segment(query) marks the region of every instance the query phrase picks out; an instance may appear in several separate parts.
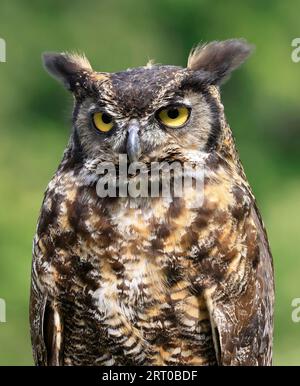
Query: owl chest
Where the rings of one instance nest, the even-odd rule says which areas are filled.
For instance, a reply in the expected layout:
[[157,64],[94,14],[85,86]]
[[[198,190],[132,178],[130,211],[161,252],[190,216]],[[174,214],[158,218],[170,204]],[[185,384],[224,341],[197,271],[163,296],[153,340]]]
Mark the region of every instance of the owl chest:
[[50,292],[71,306],[75,316],[68,319],[71,330],[82,329],[82,323],[87,323],[97,331],[100,325],[104,338],[118,343],[129,356],[141,358],[150,355],[155,363],[162,348],[153,345],[160,337],[165,336],[166,356],[172,358],[179,354],[173,351],[175,346],[181,345],[180,337],[183,332],[187,339],[183,349],[184,355],[188,355],[195,340],[195,332],[200,339],[192,350],[193,351],[206,340],[208,315],[202,297],[195,292],[194,281],[198,273],[193,254],[197,257],[198,237],[189,237],[197,223],[197,213],[187,209],[182,199],[171,203],[158,201],[143,209],[127,208],[122,204],[109,207],[104,214],[93,207],[86,208],[74,217],[69,217],[61,223],[74,232],[74,237],[68,239],[68,248],[63,242],[64,248],[56,248],[57,253],[51,261],[51,266],[47,271],[45,283]]
[[141,209],[130,208],[126,209],[121,205],[113,210],[107,218],[105,224],[101,223],[99,229],[94,229],[95,236],[93,242],[88,243],[89,254],[96,257],[95,261],[99,269],[99,279],[97,283],[98,287],[92,294],[99,311],[106,315],[114,310],[114,314],[120,314],[132,320],[138,317],[142,310],[147,309],[149,313],[158,311],[151,310],[154,304],[170,304],[172,295],[181,300],[189,296],[189,289],[194,271],[194,267],[190,259],[189,250],[193,245],[187,246],[186,237],[186,226],[193,220],[193,215],[177,202],[178,207],[174,208],[161,203],[150,207]]
[[90,246],[97,256],[100,278],[96,298],[101,299],[98,307],[105,312],[109,309],[113,309],[120,306],[123,313],[132,318],[137,312],[139,307],[143,307],[150,303],[161,294],[166,292],[165,279],[165,269],[171,262],[173,257],[164,251],[163,243],[157,239],[157,231],[158,223],[155,223],[153,212],[126,210],[120,208],[112,213],[104,227],[96,232],[97,236]]

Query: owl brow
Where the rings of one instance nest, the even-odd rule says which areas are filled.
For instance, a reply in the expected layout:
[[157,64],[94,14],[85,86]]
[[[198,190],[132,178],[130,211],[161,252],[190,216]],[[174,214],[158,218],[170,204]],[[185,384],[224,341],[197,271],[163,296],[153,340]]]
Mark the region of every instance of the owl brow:
[[95,112],[99,110],[107,113],[113,116],[116,116],[114,109],[110,107],[114,107],[110,104],[112,103],[105,103],[105,102],[101,100],[97,100],[95,104],[94,102],[88,110],[88,114],[94,113]]
[[182,73],[178,73],[177,76],[162,87],[156,96],[151,105],[152,108],[155,108],[163,103],[165,104],[165,102],[171,103],[173,100],[174,102],[177,97],[177,103],[179,97],[183,98],[183,96],[179,87],[181,83],[184,76],[184,74]]
[[101,107],[105,108],[107,104],[107,100],[106,102],[104,98],[98,98],[96,101],[95,105],[94,103],[95,108],[98,107],[103,108]]

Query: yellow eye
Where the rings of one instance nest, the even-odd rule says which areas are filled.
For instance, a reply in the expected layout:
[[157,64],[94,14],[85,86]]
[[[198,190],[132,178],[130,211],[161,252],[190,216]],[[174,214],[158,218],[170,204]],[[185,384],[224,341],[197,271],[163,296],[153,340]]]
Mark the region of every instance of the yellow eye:
[[107,132],[111,130],[113,126],[113,120],[111,116],[103,112],[97,112],[93,114],[93,121],[95,126],[99,131],[103,132]]
[[172,128],[176,128],[180,127],[186,123],[189,117],[189,110],[187,107],[183,106],[178,106],[180,107],[170,107],[163,109],[159,112],[158,116],[161,122],[165,125]]

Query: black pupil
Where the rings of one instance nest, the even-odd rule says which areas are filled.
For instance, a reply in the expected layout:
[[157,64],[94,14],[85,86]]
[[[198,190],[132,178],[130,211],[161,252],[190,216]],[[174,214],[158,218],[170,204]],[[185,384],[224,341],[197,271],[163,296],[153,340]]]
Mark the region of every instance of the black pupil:
[[108,124],[112,122],[112,117],[105,113],[102,114],[102,119],[105,124]]
[[174,119],[175,119],[179,116],[179,112],[177,108],[172,108],[174,109],[169,109],[167,114],[169,118]]

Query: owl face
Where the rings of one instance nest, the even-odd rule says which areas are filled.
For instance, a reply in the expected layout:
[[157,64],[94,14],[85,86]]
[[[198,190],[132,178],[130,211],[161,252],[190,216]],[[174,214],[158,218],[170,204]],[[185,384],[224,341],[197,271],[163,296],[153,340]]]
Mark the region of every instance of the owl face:
[[75,104],[73,116],[73,129],[72,137],[78,151],[86,161],[107,161],[118,163],[119,154],[127,154],[129,161],[140,161],[144,162],[183,159],[187,159],[194,151],[205,152],[213,149],[218,139],[222,112],[216,99],[216,91],[223,79],[249,55],[250,47],[243,40],[231,40],[223,42],[214,42],[195,49],[190,55],[187,68],[151,64],[146,66],[116,73],[94,72],[86,58],[68,54],[44,54],[45,65],[49,72],[61,81],[75,95]]
[[205,149],[214,121],[214,104],[206,97],[204,85],[196,91],[192,89],[188,83],[184,85],[190,76],[189,71],[179,68],[164,66],[153,66],[112,74],[104,74],[102,79],[91,85],[91,91],[75,106],[74,125],[80,142],[86,156],[93,159],[101,158],[107,161],[117,162],[118,154],[127,154],[130,161],[145,161],[154,160],[158,161],[171,155],[174,159],[176,154],[186,153],[190,150]]

